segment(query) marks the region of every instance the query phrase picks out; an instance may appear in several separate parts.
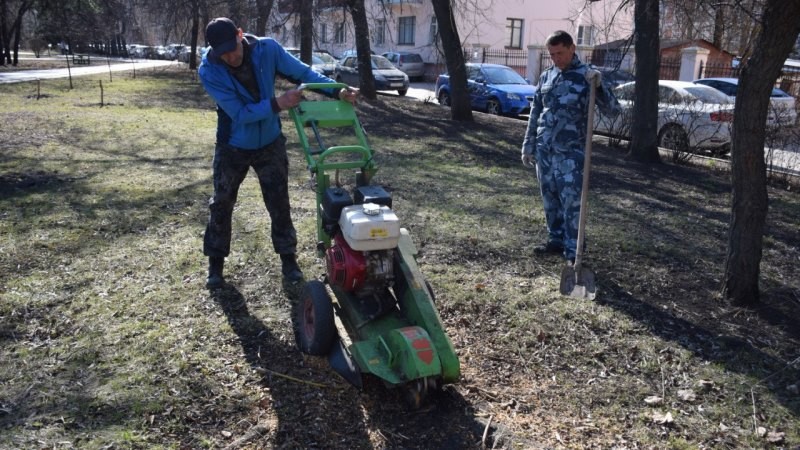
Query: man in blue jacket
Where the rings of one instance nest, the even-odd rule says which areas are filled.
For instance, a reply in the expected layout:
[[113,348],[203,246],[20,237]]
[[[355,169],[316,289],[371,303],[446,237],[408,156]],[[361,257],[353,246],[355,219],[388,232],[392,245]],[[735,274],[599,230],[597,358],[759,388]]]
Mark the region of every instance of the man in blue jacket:
[[[276,98],[274,86],[277,75],[295,82],[335,82],[318,73],[288,53],[275,40],[247,35],[228,18],[217,18],[208,23],[205,36],[210,47],[198,70],[200,79],[205,89],[217,104],[218,117],[213,170],[214,193],[209,203],[210,213],[204,239],[204,254],[209,257],[209,269],[206,286],[211,289],[221,287],[224,283],[223,273],[224,259],[230,251],[232,213],[237,199],[238,190],[250,167],[256,172],[265,204],[271,219],[271,237],[274,249],[281,257],[283,278],[291,282],[302,281],[303,275],[296,261],[296,232],[291,219],[288,189],[288,160],[285,143],[286,139],[282,134],[279,113],[295,106],[301,101],[301,90],[291,89]],[[349,89],[338,89],[325,92],[329,96],[355,103],[357,91]]]
[[535,166],[543,203],[549,240],[533,249],[536,254],[561,254],[571,263],[575,261],[585,153],[584,148],[587,129],[588,106],[591,83],[597,86],[596,103],[605,116],[614,117],[622,110],[611,89],[601,83],[600,73],[581,62],[575,53],[576,47],[571,36],[564,31],[556,31],[546,39],[546,45],[554,65],[541,74],[537,90],[534,96],[526,134],[522,146],[522,163],[531,169]]

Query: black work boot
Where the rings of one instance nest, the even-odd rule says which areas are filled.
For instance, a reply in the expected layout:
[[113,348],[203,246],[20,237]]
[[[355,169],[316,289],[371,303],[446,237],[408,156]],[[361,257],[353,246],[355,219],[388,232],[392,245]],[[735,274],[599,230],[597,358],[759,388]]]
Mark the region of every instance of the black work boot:
[[223,286],[225,282],[223,276],[224,257],[209,257],[209,264],[208,275],[206,285],[207,289],[214,289],[219,288]]
[[555,254],[562,254],[564,250],[563,243],[550,241],[539,245],[534,248],[534,253],[538,255]]
[[280,256],[282,264],[282,274],[284,278],[288,281],[293,282],[298,282],[303,280],[303,274],[301,270],[298,265],[295,254],[281,254]]

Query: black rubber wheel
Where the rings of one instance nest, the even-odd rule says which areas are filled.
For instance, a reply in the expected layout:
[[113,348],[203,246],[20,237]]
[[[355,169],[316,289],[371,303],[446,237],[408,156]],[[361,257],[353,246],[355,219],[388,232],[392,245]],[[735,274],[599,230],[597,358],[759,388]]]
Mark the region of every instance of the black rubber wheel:
[[337,337],[337,333],[334,318],[333,304],[324,284],[316,279],[306,283],[295,312],[296,324],[295,337],[298,348],[304,353],[316,356],[327,355]]
[[659,146],[665,148],[682,152],[689,152],[689,143],[687,134],[681,126],[675,124],[671,124],[664,127],[660,132],[658,136],[658,140]]
[[441,91],[438,98],[439,104],[445,106],[449,106],[451,105],[450,96],[448,92],[442,91]]
[[402,90],[398,90],[399,97],[400,96],[404,96],[406,95],[408,90],[406,89],[400,89]]
[[502,114],[502,110],[500,105],[498,101],[494,99],[487,100],[486,111],[489,114],[496,115],[500,115]]

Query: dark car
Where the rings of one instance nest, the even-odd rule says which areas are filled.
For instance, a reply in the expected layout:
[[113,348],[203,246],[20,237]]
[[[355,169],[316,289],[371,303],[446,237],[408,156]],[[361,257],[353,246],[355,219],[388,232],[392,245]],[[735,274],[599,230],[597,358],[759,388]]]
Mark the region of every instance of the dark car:
[[[407,75],[399,70],[390,62],[385,57],[378,55],[371,55],[372,67],[376,90],[396,90],[400,96],[406,96],[409,86],[409,79]],[[359,86],[360,82],[360,78],[358,70],[358,62],[356,56],[346,56],[336,68],[335,80],[353,86]]]
[[[476,110],[484,111],[490,114],[514,116],[530,113],[531,104],[536,88],[514,70],[507,66],[495,64],[475,64],[467,63],[468,90],[472,108]],[[439,103],[446,106],[450,105],[451,94],[448,74],[442,74],[437,78],[435,90]]]
[[596,67],[597,70],[601,72],[603,81],[610,89],[626,83],[635,81],[635,76],[629,72],[618,68]]

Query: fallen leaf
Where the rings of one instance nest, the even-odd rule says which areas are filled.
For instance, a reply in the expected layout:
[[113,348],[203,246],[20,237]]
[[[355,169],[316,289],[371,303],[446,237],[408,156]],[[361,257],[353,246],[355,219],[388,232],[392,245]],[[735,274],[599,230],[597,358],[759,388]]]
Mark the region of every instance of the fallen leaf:
[[767,441],[770,443],[775,444],[783,442],[783,441],[785,437],[785,433],[781,432],[769,432],[767,435]]
[[666,414],[659,412],[654,412],[652,416],[653,421],[658,424],[667,425],[672,424],[674,421],[671,413],[667,412]]
[[644,401],[648,405],[658,405],[660,404],[664,401],[661,397],[657,396],[647,396]]
[[229,438],[232,436],[232,433],[228,431],[223,430],[221,433],[224,437]]
[[486,287],[486,285],[482,283],[477,283],[475,286],[476,291],[481,291],[485,289]]
[[679,399],[683,401],[693,402],[696,398],[696,395],[694,391],[690,389],[686,389],[688,390],[678,390],[677,394]]
[[708,391],[712,389],[714,385],[714,381],[704,380],[699,380],[695,383],[696,389],[697,387],[700,391],[704,392]]

